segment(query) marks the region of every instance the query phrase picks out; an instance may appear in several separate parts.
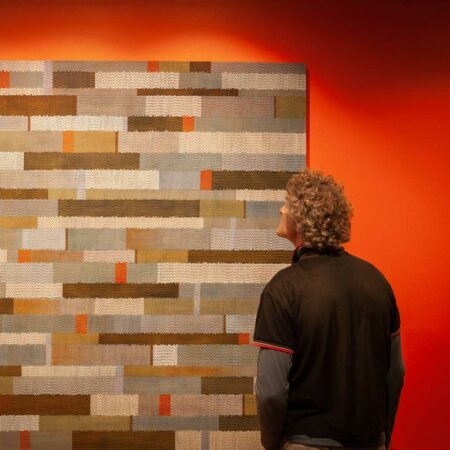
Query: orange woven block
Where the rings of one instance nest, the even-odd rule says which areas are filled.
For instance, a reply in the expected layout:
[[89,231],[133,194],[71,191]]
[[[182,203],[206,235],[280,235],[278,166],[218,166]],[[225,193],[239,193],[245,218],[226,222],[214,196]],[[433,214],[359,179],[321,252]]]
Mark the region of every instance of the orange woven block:
[[118,283],[126,283],[127,279],[127,263],[121,262],[115,264],[115,282]]
[[187,132],[194,131],[195,123],[195,118],[190,116],[183,116],[182,121],[182,128],[184,132]]
[[147,66],[147,71],[150,72],[158,72],[159,70],[159,62],[157,61],[148,61]]
[[201,170],[200,183],[200,189],[203,190],[211,190],[212,188],[212,170],[203,170],[202,172]]
[[18,252],[18,262],[30,262],[31,256],[31,251],[29,250],[19,249]]
[[171,412],[171,399],[170,394],[161,394],[159,398],[159,415],[162,416],[170,416]]
[[9,88],[10,86],[10,73],[5,71],[0,71],[0,88]]
[[72,153],[74,150],[74,135],[73,131],[64,131],[63,134],[63,152],[66,153]]
[[77,314],[75,320],[76,318],[76,333],[87,333],[87,314]]
[[250,334],[248,333],[240,333],[239,336],[238,341],[240,345],[245,345],[250,343]]
[[20,450],[30,450],[31,446],[30,443],[30,431],[24,430],[26,431],[20,431]]

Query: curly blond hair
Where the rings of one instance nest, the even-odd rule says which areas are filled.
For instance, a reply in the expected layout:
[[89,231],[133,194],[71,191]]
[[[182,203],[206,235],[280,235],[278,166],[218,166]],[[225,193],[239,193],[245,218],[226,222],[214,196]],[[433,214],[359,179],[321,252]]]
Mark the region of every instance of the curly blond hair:
[[340,248],[342,243],[349,241],[350,237],[351,225],[350,221],[353,216],[353,207],[344,194],[344,189],[342,185],[337,183],[331,175],[325,175],[321,172],[306,168],[291,177],[286,184],[286,201],[288,208],[288,213],[293,219],[296,224],[296,228],[301,237],[304,247],[315,248],[321,251],[331,250]]

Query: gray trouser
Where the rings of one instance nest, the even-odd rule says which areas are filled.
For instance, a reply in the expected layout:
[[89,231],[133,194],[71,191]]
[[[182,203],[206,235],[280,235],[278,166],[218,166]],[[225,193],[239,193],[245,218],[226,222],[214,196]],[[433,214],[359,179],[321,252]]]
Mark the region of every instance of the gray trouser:
[[320,446],[314,446],[306,445],[287,441],[282,445],[281,450],[386,450],[385,445],[377,446],[379,447],[361,448],[340,447]]

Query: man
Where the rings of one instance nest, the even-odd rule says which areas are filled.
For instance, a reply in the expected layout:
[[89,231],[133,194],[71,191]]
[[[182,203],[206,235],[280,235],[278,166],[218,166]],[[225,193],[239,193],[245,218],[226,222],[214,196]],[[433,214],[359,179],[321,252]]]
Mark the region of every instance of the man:
[[368,262],[345,251],[341,244],[350,240],[350,220],[354,212],[340,185],[330,176],[325,176],[320,172],[306,169],[291,177],[286,186],[286,202],[280,210],[281,218],[276,234],[292,242],[295,247],[291,265],[276,273],[262,291],[256,319],[253,344],[260,347],[255,389],[262,444],[266,450],[322,449],[347,448],[383,450],[389,446],[405,372],[400,345],[400,316],[390,284],[378,269]]

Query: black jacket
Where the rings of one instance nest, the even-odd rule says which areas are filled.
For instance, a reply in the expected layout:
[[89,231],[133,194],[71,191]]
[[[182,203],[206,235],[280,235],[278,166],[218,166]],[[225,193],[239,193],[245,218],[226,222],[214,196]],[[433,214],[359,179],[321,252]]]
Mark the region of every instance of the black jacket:
[[[343,249],[321,252],[303,247],[294,252],[293,264],[274,275],[262,292],[255,325],[253,344],[274,351],[290,364],[283,363],[288,369],[284,406],[283,401],[282,377],[278,376],[278,386],[272,384],[277,377],[268,377],[259,366],[256,386],[258,413],[264,438],[264,422],[272,431],[266,437],[266,448],[279,441],[283,434],[299,442],[321,445],[342,445],[350,447],[368,447],[381,445],[390,439],[404,373],[403,361],[401,360],[399,375],[393,378],[397,393],[393,393],[388,383],[393,339],[399,335],[400,317],[392,287],[378,269],[368,262],[350,254]],[[283,423],[274,429],[275,411]],[[277,394],[267,397],[270,383]],[[269,367],[264,371],[276,370]],[[260,358],[261,363],[268,358]]]

